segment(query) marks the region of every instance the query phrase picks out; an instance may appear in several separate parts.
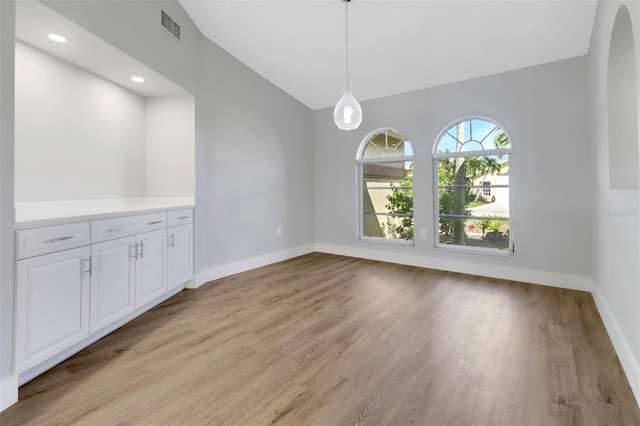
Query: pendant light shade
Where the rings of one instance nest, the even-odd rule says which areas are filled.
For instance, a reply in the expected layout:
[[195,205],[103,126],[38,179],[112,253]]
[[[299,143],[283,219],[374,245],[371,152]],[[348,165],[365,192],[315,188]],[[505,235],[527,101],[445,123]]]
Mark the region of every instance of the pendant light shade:
[[362,120],[362,110],[360,105],[353,95],[351,88],[351,83],[347,80],[345,83],[345,89],[342,96],[334,108],[334,120],[337,126],[341,130],[353,130],[358,128]]
[[348,5],[350,0],[343,0],[345,3],[345,38],[346,44],[345,53],[345,82],[344,91],[341,98],[337,103],[334,109],[334,121],[337,127],[341,130],[353,130],[358,128],[362,120],[362,110],[360,105],[353,95],[351,87],[351,83],[349,73],[349,45]]

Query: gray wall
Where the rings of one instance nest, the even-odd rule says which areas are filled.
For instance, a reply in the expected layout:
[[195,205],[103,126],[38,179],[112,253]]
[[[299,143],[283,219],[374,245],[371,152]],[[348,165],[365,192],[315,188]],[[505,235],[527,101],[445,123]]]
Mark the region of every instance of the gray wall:
[[[196,108],[197,125],[206,140],[198,157],[205,164],[196,166],[199,173],[203,168],[207,174],[198,177],[198,216],[206,216],[202,225],[209,235],[196,247],[197,265],[210,267],[302,245],[313,243],[313,202],[312,119],[311,112],[288,95],[270,84],[213,43],[204,43],[202,69],[212,70],[211,74],[205,75],[197,91]],[[283,235],[278,237],[275,230],[280,225],[283,229]]]
[[[106,1],[79,2],[73,1],[47,1],[48,6],[195,94],[196,140],[196,169],[195,268],[197,281],[202,282],[215,277],[216,266],[249,259],[313,243],[313,229],[308,225],[314,222],[313,197],[311,111],[264,79],[200,34],[177,1],[118,2]],[[160,10],[164,10],[181,26],[182,42],[178,43],[171,39],[159,25]],[[282,237],[276,235],[276,226],[284,228]]]
[[11,374],[12,366],[13,342],[13,303],[14,297],[13,286],[13,231],[14,211],[13,206],[14,178],[13,174],[14,146],[14,54],[15,35],[14,28],[15,5],[13,1],[0,1],[0,381]]
[[[358,131],[339,132],[333,124],[331,108],[314,112],[316,224],[316,241],[320,250],[531,282],[590,290],[590,248],[591,199],[588,140],[588,94],[586,57],[572,59],[362,103],[364,119]],[[432,152],[434,142],[440,131],[455,120],[472,115],[491,117],[502,125],[512,139],[511,172],[513,233],[516,249],[514,257],[506,257],[442,251],[434,248],[434,212]],[[416,237],[423,228],[427,233],[427,240],[416,239],[414,248],[356,241],[356,208],[355,155],[361,140],[371,131],[382,127],[392,127],[404,133],[414,145],[414,206]]]
[[[636,118],[628,117],[622,121],[617,117],[609,114],[620,112],[619,103],[628,106],[628,93],[608,92],[609,55],[614,21],[620,6],[625,5],[629,11],[633,28],[634,47],[628,54],[635,58],[635,70],[636,88],[640,86],[640,3],[636,1],[599,2],[589,54],[589,70],[591,98],[591,160],[589,166],[591,173],[590,185],[593,189],[592,200],[593,221],[592,226],[593,241],[592,254],[594,289],[593,294],[604,322],[636,397],[640,402],[640,197],[637,189],[619,190],[610,172],[610,156],[615,153],[615,144],[636,144],[635,150],[627,149],[626,155],[637,155],[640,144],[636,131],[634,140],[611,140],[610,135],[622,135],[617,129],[610,129],[609,125],[626,125],[632,123],[637,127],[640,122],[640,93],[636,90]],[[638,168],[638,160],[612,165],[618,167],[627,166],[622,171],[629,176],[638,176],[638,170],[628,170],[629,166]],[[633,108],[621,107],[624,113]],[[634,135],[633,131],[623,133]]]

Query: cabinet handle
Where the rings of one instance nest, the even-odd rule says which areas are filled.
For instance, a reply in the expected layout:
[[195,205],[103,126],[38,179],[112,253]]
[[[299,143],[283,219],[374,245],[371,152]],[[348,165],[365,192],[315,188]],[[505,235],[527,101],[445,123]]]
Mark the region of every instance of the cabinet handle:
[[133,248],[133,255],[130,256],[136,260],[137,260],[138,256],[138,251],[137,249],[138,245],[136,244],[133,246],[130,245],[130,249]]
[[148,225],[150,225],[159,224],[163,222],[162,220],[156,220],[158,221],[153,221],[148,223]]
[[172,233],[169,237],[169,242],[170,240],[169,244],[170,248],[174,248],[174,234]]
[[64,237],[60,237],[54,238],[47,240],[43,241],[46,243],[52,243],[67,240],[72,239],[75,237],[73,236],[66,236]]
[[187,219],[190,217],[188,216],[183,216],[176,218],[179,220]]
[[[84,273],[88,273],[90,277],[92,274],[92,258],[90,257],[84,258],[85,268],[83,271]],[[87,264],[88,262],[88,266],[87,268]]]
[[127,229],[126,227],[116,227],[108,229],[108,232],[112,232],[119,231]]
[[140,244],[141,249],[140,252],[140,258],[143,259],[144,257],[144,248],[143,241],[141,241]]

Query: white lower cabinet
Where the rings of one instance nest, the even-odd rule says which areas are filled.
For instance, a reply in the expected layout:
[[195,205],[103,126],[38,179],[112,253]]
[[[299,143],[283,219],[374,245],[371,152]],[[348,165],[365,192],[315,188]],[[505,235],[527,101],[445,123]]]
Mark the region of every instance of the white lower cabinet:
[[91,308],[91,333],[97,331],[155,299],[161,296],[167,291],[165,267],[166,261],[166,230],[163,229],[126,238],[122,238],[92,245]]
[[185,225],[168,228],[168,288],[172,289],[184,284],[193,277],[193,224]]
[[23,371],[44,361],[87,337],[89,333],[89,319],[90,251],[89,246],[16,261],[16,366],[19,371]]
[[150,232],[136,236],[136,243],[137,247],[136,256],[136,307],[139,307],[151,301],[165,293],[167,290],[166,265],[167,253],[166,245],[167,233],[165,228],[164,230]]
[[90,333],[96,332],[120,318],[132,312],[135,308],[135,267],[136,241],[135,237],[128,237],[96,244],[91,247],[92,269],[91,280]]
[[[59,362],[61,353],[73,347],[78,348],[107,333],[127,316],[138,314],[173,294],[193,276],[193,238],[192,209],[119,217],[74,223],[20,229],[16,231],[16,288],[15,355],[17,372],[28,380],[40,371]],[[172,224],[167,234],[167,221]]]

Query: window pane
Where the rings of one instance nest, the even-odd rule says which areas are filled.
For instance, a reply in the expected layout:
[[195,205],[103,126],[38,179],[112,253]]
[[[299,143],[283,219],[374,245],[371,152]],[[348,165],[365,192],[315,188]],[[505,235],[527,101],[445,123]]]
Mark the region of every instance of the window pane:
[[500,249],[509,249],[509,220],[477,219],[449,219],[440,217],[439,222],[439,244]]
[[440,214],[503,217],[509,217],[509,155],[489,156],[437,159],[438,179],[438,191]]
[[365,186],[363,209],[364,213],[390,214],[394,213],[409,214],[413,212],[413,189],[401,187],[387,188],[369,188]]
[[406,140],[404,136],[392,131],[386,131],[377,134],[370,138],[365,147],[362,157],[363,159],[372,158],[399,157],[413,155],[412,147],[410,142]]
[[413,240],[413,217],[409,216],[405,217],[378,215],[372,214],[365,214],[363,218],[363,236],[368,237],[375,237],[391,239]]
[[497,126],[494,124],[484,120],[474,119],[469,122],[468,129],[468,133],[469,139],[475,140],[481,142],[487,139],[487,137],[497,129]]
[[398,162],[376,163],[369,163],[363,164],[363,176],[366,181],[376,182],[381,182],[381,186],[389,186],[390,183],[394,183],[398,184],[404,180],[408,176],[412,174],[412,162]]
[[405,162],[377,163],[362,164],[363,176],[362,195],[363,217],[363,236],[396,239],[413,239],[413,186],[412,161]]
[[[485,181],[489,185],[508,185],[509,165],[509,154],[497,155],[488,156],[473,156],[458,158],[450,158],[438,159],[439,185],[451,185],[455,184],[478,185],[483,185]],[[504,179],[493,179],[496,177],[506,177],[506,184]]]
[[437,160],[439,217],[438,227],[440,243],[462,246],[469,246],[504,249],[509,247],[509,155],[487,156],[441,159]]
[[492,122],[480,119],[472,119],[455,124],[443,133],[438,142],[436,152],[440,153],[453,152],[474,152],[492,149],[511,149],[510,139],[502,129]]

